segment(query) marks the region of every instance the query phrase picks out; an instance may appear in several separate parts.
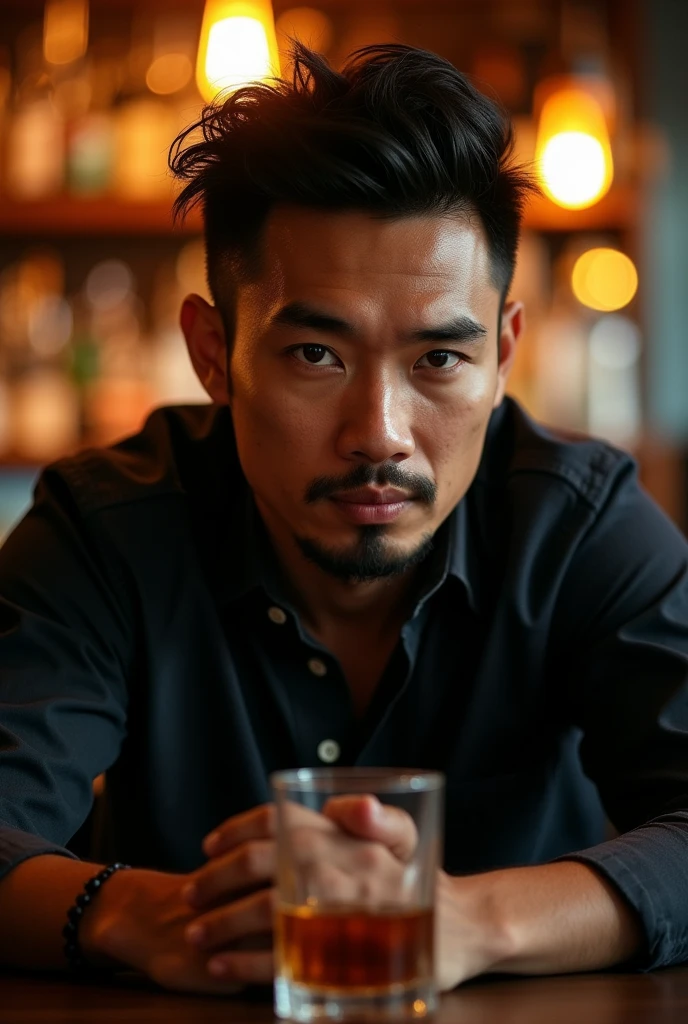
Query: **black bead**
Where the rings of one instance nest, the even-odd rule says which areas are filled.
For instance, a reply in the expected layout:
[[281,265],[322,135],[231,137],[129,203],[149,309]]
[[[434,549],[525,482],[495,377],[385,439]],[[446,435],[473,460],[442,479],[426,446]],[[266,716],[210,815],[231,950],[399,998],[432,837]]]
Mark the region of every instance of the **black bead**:
[[62,935],[65,940],[64,952],[71,970],[85,971],[93,970],[83,956],[78,943],[78,926],[84,911],[104,882],[118,870],[130,866],[119,862],[107,867],[100,872],[96,876],[85,883],[84,890],[76,897],[74,905],[67,912],[67,921],[62,930]]

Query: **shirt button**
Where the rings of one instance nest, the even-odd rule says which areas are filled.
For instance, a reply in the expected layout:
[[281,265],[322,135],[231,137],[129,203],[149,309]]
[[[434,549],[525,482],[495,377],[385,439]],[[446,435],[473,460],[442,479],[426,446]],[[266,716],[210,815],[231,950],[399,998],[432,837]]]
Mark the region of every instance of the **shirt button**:
[[315,676],[322,677],[326,675],[327,671],[327,667],[323,661],[317,658],[313,658],[308,661],[308,668]]
[[286,614],[280,607],[273,606],[268,609],[268,616],[271,621],[276,624],[284,624],[288,618]]
[[334,740],[330,739],[325,739],[317,746],[317,754],[321,761],[325,763],[330,764],[338,760],[340,753],[340,748],[338,743]]

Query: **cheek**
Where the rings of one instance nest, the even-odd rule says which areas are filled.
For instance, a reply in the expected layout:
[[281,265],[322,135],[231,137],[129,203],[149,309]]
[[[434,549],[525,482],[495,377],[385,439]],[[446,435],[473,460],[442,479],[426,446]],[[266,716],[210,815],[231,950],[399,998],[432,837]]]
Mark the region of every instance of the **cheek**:
[[475,374],[466,384],[460,395],[434,406],[432,415],[428,417],[419,446],[432,467],[439,489],[439,500],[441,504],[453,504],[462,497],[472,481],[481,458],[485,435],[491,414],[494,395],[495,375]]
[[304,403],[297,403],[281,388],[253,387],[251,380],[246,387],[243,379],[235,379],[232,403],[232,412],[238,452],[244,473],[254,489],[261,490],[260,481],[270,479],[272,488],[281,479],[284,486],[278,488],[284,492],[303,489],[303,482],[309,480],[317,473],[324,445],[322,417],[314,417]]

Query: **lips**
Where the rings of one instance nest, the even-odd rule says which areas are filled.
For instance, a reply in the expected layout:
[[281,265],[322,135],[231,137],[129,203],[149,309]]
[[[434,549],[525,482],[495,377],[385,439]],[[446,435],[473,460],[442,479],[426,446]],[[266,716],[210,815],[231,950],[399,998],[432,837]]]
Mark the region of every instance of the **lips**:
[[377,525],[391,522],[400,516],[411,504],[411,499],[406,492],[393,488],[375,488],[365,487],[336,494],[331,499],[345,517],[350,521],[358,525]]

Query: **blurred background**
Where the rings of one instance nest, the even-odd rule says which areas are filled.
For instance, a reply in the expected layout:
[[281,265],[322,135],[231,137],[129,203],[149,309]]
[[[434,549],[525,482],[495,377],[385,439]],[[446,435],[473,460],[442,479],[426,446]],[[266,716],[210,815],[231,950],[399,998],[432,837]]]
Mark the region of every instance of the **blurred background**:
[[215,92],[262,76],[278,63],[287,74],[286,37],[299,36],[339,66],[350,51],[367,43],[397,41],[428,48],[446,57],[509,110],[516,124],[518,157],[534,166],[545,192],[528,209],[512,295],[526,301],[527,331],[509,389],[533,415],[561,429],[601,435],[637,456],[644,485],[683,530],[688,530],[688,281],[688,121],[683,108],[688,89],[688,4],[683,0],[317,0],[305,7],[278,0],[0,0],[0,539],[27,504],[40,465],[87,445],[109,443],[137,428],[157,404],[207,400],[192,372],[177,322],[181,298],[192,290],[207,296],[199,219],[173,227],[170,211],[175,189],[166,170],[169,143]]

